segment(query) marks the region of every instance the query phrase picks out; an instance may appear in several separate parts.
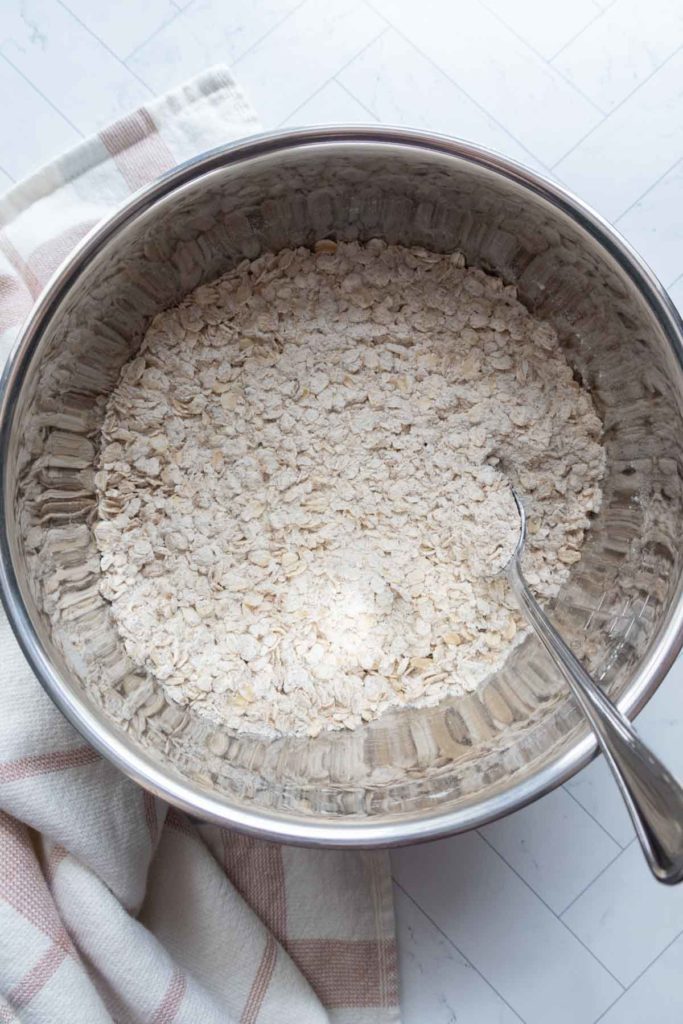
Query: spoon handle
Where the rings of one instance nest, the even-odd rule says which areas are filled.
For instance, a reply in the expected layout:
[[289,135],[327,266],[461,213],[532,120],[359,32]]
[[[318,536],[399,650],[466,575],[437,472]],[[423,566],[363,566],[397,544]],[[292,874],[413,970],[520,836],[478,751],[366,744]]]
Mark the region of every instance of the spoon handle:
[[519,560],[515,555],[507,567],[507,577],[527,619],[567,681],[580,708],[590,723],[623,797],[648,864],[655,877],[663,883],[674,884],[683,880],[683,788],[640,738],[629,721],[610,701],[575,656],[552,625],[530,591],[521,570]]

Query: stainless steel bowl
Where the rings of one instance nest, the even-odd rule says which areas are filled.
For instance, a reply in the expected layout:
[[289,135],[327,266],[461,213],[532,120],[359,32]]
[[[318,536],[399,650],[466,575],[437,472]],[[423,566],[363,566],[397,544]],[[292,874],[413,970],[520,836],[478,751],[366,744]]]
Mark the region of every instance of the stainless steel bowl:
[[476,694],[447,700],[439,708],[398,712],[354,732],[271,741],[227,734],[217,723],[168,705],[160,689],[127,659],[98,590],[98,559],[91,532],[94,510],[93,467],[104,400],[155,312],[249,256],[326,237],[349,239],[373,237],[445,251],[461,248],[469,261],[514,282],[527,306],[556,325],[575,373],[590,387],[604,422],[608,461],[604,507],[592,525],[582,556],[552,612],[567,637],[626,713],[636,714],[658,686],[682,645],[683,325],[661,286],[625,242],[599,217],[558,186],[495,154],[447,138],[395,129],[335,128],[269,134],[208,153],[187,163],[137,194],[83,242],[51,281],[35,307],[3,376],[0,418],[2,481],[1,586],[6,609],[25,653],[48,693],[90,742],[144,787],[198,816],[276,839],[331,845],[385,845],[418,840],[472,828],[519,807],[562,782],[588,761],[595,749],[561,681],[531,637]]

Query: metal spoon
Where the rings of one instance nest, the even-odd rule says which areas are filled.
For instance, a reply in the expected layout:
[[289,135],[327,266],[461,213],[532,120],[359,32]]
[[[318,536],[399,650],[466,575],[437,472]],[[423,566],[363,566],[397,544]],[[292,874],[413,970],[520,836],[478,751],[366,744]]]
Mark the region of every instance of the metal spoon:
[[521,571],[521,561],[526,538],[526,515],[522,501],[513,490],[521,521],[520,535],[513,555],[503,570],[528,621],[568,683],[580,708],[590,724],[624,799],[644,854],[652,873],[661,883],[674,884],[683,880],[683,788],[638,736],[630,722],[612,703],[581,664],[552,625],[532,594]]

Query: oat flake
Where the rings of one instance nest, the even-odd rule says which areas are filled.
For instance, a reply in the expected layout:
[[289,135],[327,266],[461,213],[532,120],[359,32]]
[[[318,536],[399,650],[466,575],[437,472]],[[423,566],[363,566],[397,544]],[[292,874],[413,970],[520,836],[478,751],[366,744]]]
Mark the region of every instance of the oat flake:
[[356,726],[398,706],[435,704],[447,695],[472,690],[504,662],[524,626],[503,578],[491,578],[514,547],[519,523],[508,482],[512,480],[527,499],[530,520],[526,574],[539,596],[552,596],[579,555],[588,513],[599,508],[604,464],[600,423],[587,392],[576,383],[551,326],[535,320],[500,279],[464,266],[464,258],[372,242],[362,244],[324,241],[315,246],[265,255],[196,290],[177,307],[154,318],[137,357],[127,364],[107,406],[97,478],[102,594],[108,599],[128,653],[160,682],[175,702],[204,711],[231,728],[263,733],[317,734],[324,729]]

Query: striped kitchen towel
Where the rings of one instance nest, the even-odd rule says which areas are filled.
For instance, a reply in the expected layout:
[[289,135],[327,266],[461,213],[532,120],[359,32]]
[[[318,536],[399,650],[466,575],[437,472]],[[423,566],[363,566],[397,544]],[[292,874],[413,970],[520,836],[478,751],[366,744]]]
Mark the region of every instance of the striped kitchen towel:
[[[0,626],[0,1023],[44,1024],[323,1024],[393,1024],[398,1021],[396,953],[388,857],[380,852],[306,850],[258,841],[214,826],[197,825],[137,787],[89,748],[51,703],[27,667],[3,614]],[[217,67],[114,124],[12,189],[0,202],[0,350],[4,359],[30,306],[54,269],[90,228],[136,188],[198,152],[257,130],[259,123],[227,71]]]

